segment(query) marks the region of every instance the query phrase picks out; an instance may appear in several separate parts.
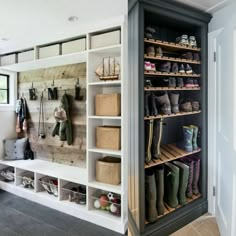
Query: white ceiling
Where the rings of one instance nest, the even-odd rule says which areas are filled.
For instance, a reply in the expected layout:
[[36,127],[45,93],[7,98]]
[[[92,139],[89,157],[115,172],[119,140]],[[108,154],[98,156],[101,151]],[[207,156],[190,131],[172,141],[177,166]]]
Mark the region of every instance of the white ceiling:
[[[86,31],[86,26],[96,24],[95,22],[107,20],[110,18],[127,14],[128,0],[0,0],[0,39],[7,38],[10,40],[6,41],[0,40],[0,53],[2,53],[31,47],[37,44],[41,44],[81,34]],[[80,21],[72,23],[66,20],[70,16],[77,16]]]

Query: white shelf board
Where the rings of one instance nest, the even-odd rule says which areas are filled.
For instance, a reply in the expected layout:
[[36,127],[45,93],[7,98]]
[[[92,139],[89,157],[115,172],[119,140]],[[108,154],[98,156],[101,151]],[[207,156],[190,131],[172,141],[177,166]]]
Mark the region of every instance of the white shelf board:
[[91,82],[88,83],[89,86],[110,86],[108,87],[117,86],[121,86],[121,80],[117,80],[113,81],[105,81]]
[[83,51],[83,52],[74,53],[70,54],[56,56],[43,59],[38,59],[31,61],[13,64],[0,67],[0,69],[3,69],[18,72],[26,71],[52,67],[57,66],[72,64],[86,62],[87,55],[87,51]]
[[106,154],[114,155],[121,156],[121,152],[119,149],[118,151],[116,150],[100,149],[96,148],[89,148],[88,151],[91,152],[99,153]]
[[121,189],[121,185],[115,185],[107,184],[95,181],[92,181],[88,183],[89,187],[91,187],[103,190],[110,192],[113,192],[119,194],[123,194]]
[[53,199],[51,200],[59,201],[58,197],[57,197],[52,194],[50,194],[45,191],[43,191],[35,193],[39,196],[42,196],[44,198]]
[[73,182],[87,185],[87,171],[85,168],[81,168],[72,166],[65,165],[52,162],[35,159],[36,160],[26,160],[8,161],[0,160],[0,164],[2,164],[34,172],[45,175],[49,175],[49,176]]
[[70,202],[67,200],[63,200],[59,202],[65,206],[69,206],[75,208],[76,210],[85,211],[86,211],[86,205],[84,205],[78,204],[74,202]]
[[115,45],[104,47],[93,49],[88,50],[89,53],[94,53],[101,56],[111,56],[112,53],[112,56],[120,56],[121,50],[121,44],[116,44],[118,45]]
[[100,219],[104,219],[104,220],[108,218],[109,218],[109,220],[115,223],[120,222],[121,224],[121,217],[115,216],[108,212],[109,211],[102,210],[98,210],[100,209],[96,210],[94,209],[90,211],[93,215],[100,218]]
[[121,116],[88,116],[89,119],[106,119],[109,120],[107,119],[112,120],[121,120]]

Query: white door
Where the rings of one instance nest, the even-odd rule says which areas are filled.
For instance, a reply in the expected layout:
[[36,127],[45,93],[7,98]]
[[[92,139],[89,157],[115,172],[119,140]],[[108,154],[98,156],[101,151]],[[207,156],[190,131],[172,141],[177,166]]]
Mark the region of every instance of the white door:
[[214,160],[214,165],[209,161],[210,166],[216,168],[210,170],[209,174],[215,173],[215,180],[211,182],[215,184],[215,198],[208,198],[214,202],[215,208],[214,210],[221,235],[222,236],[236,236],[236,21],[232,21],[232,17],[228,23],[215,34],[215,39],[209,43],[214,43],[210,47],[216,51],[216,61],[212,65],[209,80],[209,94],[214,96],[209,98],[209,153],[210,161]]

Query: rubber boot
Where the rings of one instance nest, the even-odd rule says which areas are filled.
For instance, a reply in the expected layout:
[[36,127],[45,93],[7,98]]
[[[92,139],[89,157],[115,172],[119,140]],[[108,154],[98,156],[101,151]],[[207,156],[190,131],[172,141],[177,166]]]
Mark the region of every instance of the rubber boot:
[[166,203],[172,208],[176,208],[178,205],[179,204],[177,194],[178,196],[179,182],[179,168],[174,165],[170,163],[165,163],[165,193],[164,198]]
[[157,116],[158,114],[158,112],[156,100],[156,95],[153,93],[152,92],[150,97],[151,101],[151,115],[153,116]]
[[157,220],[157,211],[156,206],[157,196],[157,192],[155,179],[155,175],[152,170],[148,170],[150,171],[146,171],[145,178],[145,206],[146,218],[149,223],[153,222]]
[[159,159],[161,154],[160,148],[162,136],[163,130],[163,122],[162,120],[158,121],[160,120],[154,120],[153,134],[152,145],[152,159]]
[[177,93],[170,93],[170,97],[171,109],[172,113],[178,113],[179,111],[179,94]]
[[188,126],[191,128],[193,128],[193,135],[192,142],[193,150],[197,150],[198,148],[197,140],[198,134],[198,127],[193,125]]
[[150,102],[150,93],[146,92],[145,95],[145,111],[144,112],[146,117],[149,117],[150,115],[150,108],[149,110]]
[[187,202],[186,195],[186,191],[188,183],[189,171],[189,166],[182,163],[178,161],[174,161],[173,163],[179,168],[179,185],[178,196],[179,204],[181,205],[185,205]]
[[193,181],[192,185],[193,193],[194,195],[198,195],[199,194],[199,190],[198,185],[200,174],[200,158],[196,157],[194,157],[193,160]]
[[157,166],[155,170],[156,183],[157,195],[156,207],[157,209],[158,215],[163,215],[165,210],[163,199],[164,199],[164,170],[163,166]]
[[145,162],[148,163],[150,162],[152,158],[151,153],[151,148],[153,136],[153,120],[152,120],[145,121]]
[[193,150],[192,139],[193,141],[193,128],[187,126],[183,126],[183,132],[184,138],[183,147],[186,152],[192,152]]
[[158,103],[160,106],[160,112],[163,114],[171,114],[171,110],[170,101],[167,93],[164,93],[166,94],[160,96],[156,96],[156,99]]

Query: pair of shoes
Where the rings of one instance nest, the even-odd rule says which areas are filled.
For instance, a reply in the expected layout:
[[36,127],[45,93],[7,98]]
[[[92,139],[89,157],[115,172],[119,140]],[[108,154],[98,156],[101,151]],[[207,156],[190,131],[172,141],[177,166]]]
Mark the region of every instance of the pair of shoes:
[[156,221],[158,215],[164,215],[164,210],[165,210],[163,198],[164,198],[164,170],[163,166],[160,166],[156,167],[152,170],[150,169],[146,171],[145,176],[145,206],[146,218],[150,223]]
[[44,177],[39,180],[42,186],[49,194],[53,194],[56,198],[58,195],[58,183],[57,179],[52,178],[47,176]]
[[9,182],[13,181],[15,180],[14,169],[13,167],[8,167],[6,168],[2,170],[1,169],[0,176],[3,177],[4,181]]
[[147,71],[156,71],[156,65],[155,64],[148,61],[145,61],[144,64],[144,70]]
[[162,57],[163,55],[162,48],[160,47],[155,48],[154,46],[149,46],[149,48],[148,46],[146,50],[147,56],[154,57],[158,57],[156,56]]
[[25,172],[24,174],[23,172],[22,179],[22,184],[24,187],[25,188],[29,188],[34,189],[34,174],[30,172]]
[[166,63],[162,63],[159,67],[158,70],[162,72],[166,72],[169,73],[169,72],[176,73],[185,73],[189,74],[193,73],[192,67],[188,64],[187,63],[185,68],[184,65],[185,64],[181,64],[179,68],[178,63],[173,63],[172,66],[170,62],[164,62]]
[[199,53],[185,52],[187,53],[183,53],[181,56],[181,58],[189,60],[193,60],[200,61],[200,58]]
[[178,43],[182,45],[190,46],[191,47],[195,47],[193,48],[197,47],[197,44],[195,36],[191,36],[187,37],[189,36],[185,34],[181,36],[176,38],[176,43]]
[[181,88],[184,87],[184,82],[182,77],[175,77],[177,78],[173,77],[169,77],[168,82],[169,82],[168,87],[172,88],[179,87]]
[[188,112],[199,111],[200,105],[198,101],[194,101],[191,99],[184,99],[180,104],[180,110],[186,112]]
[[158,36],[158,28],[154,26],[148,26],[146,27],[145,28],[145,37],[149,39],[156,39],[160,38]]
[[184,87],[189,88],[198,88],[199,87],[198,80],[196,79],[191,78],[187,78],[185,81]]
[[181,161],[184,163],[189,166],[189,175],[187,188],[186,195],[188,198],[192,198],[193,194],[196,195],[200,194],[199,193],[199,189],[198,185],[200,174],[200,158],[196,156],[191,156],[193,157],[187,157],[181,158]]
[[193,72],[192,67],[188,64],[187,63],[185,68],[184,65],[185,64],[181,64],[178,70],[179,73],[183,73],[192,74]]

